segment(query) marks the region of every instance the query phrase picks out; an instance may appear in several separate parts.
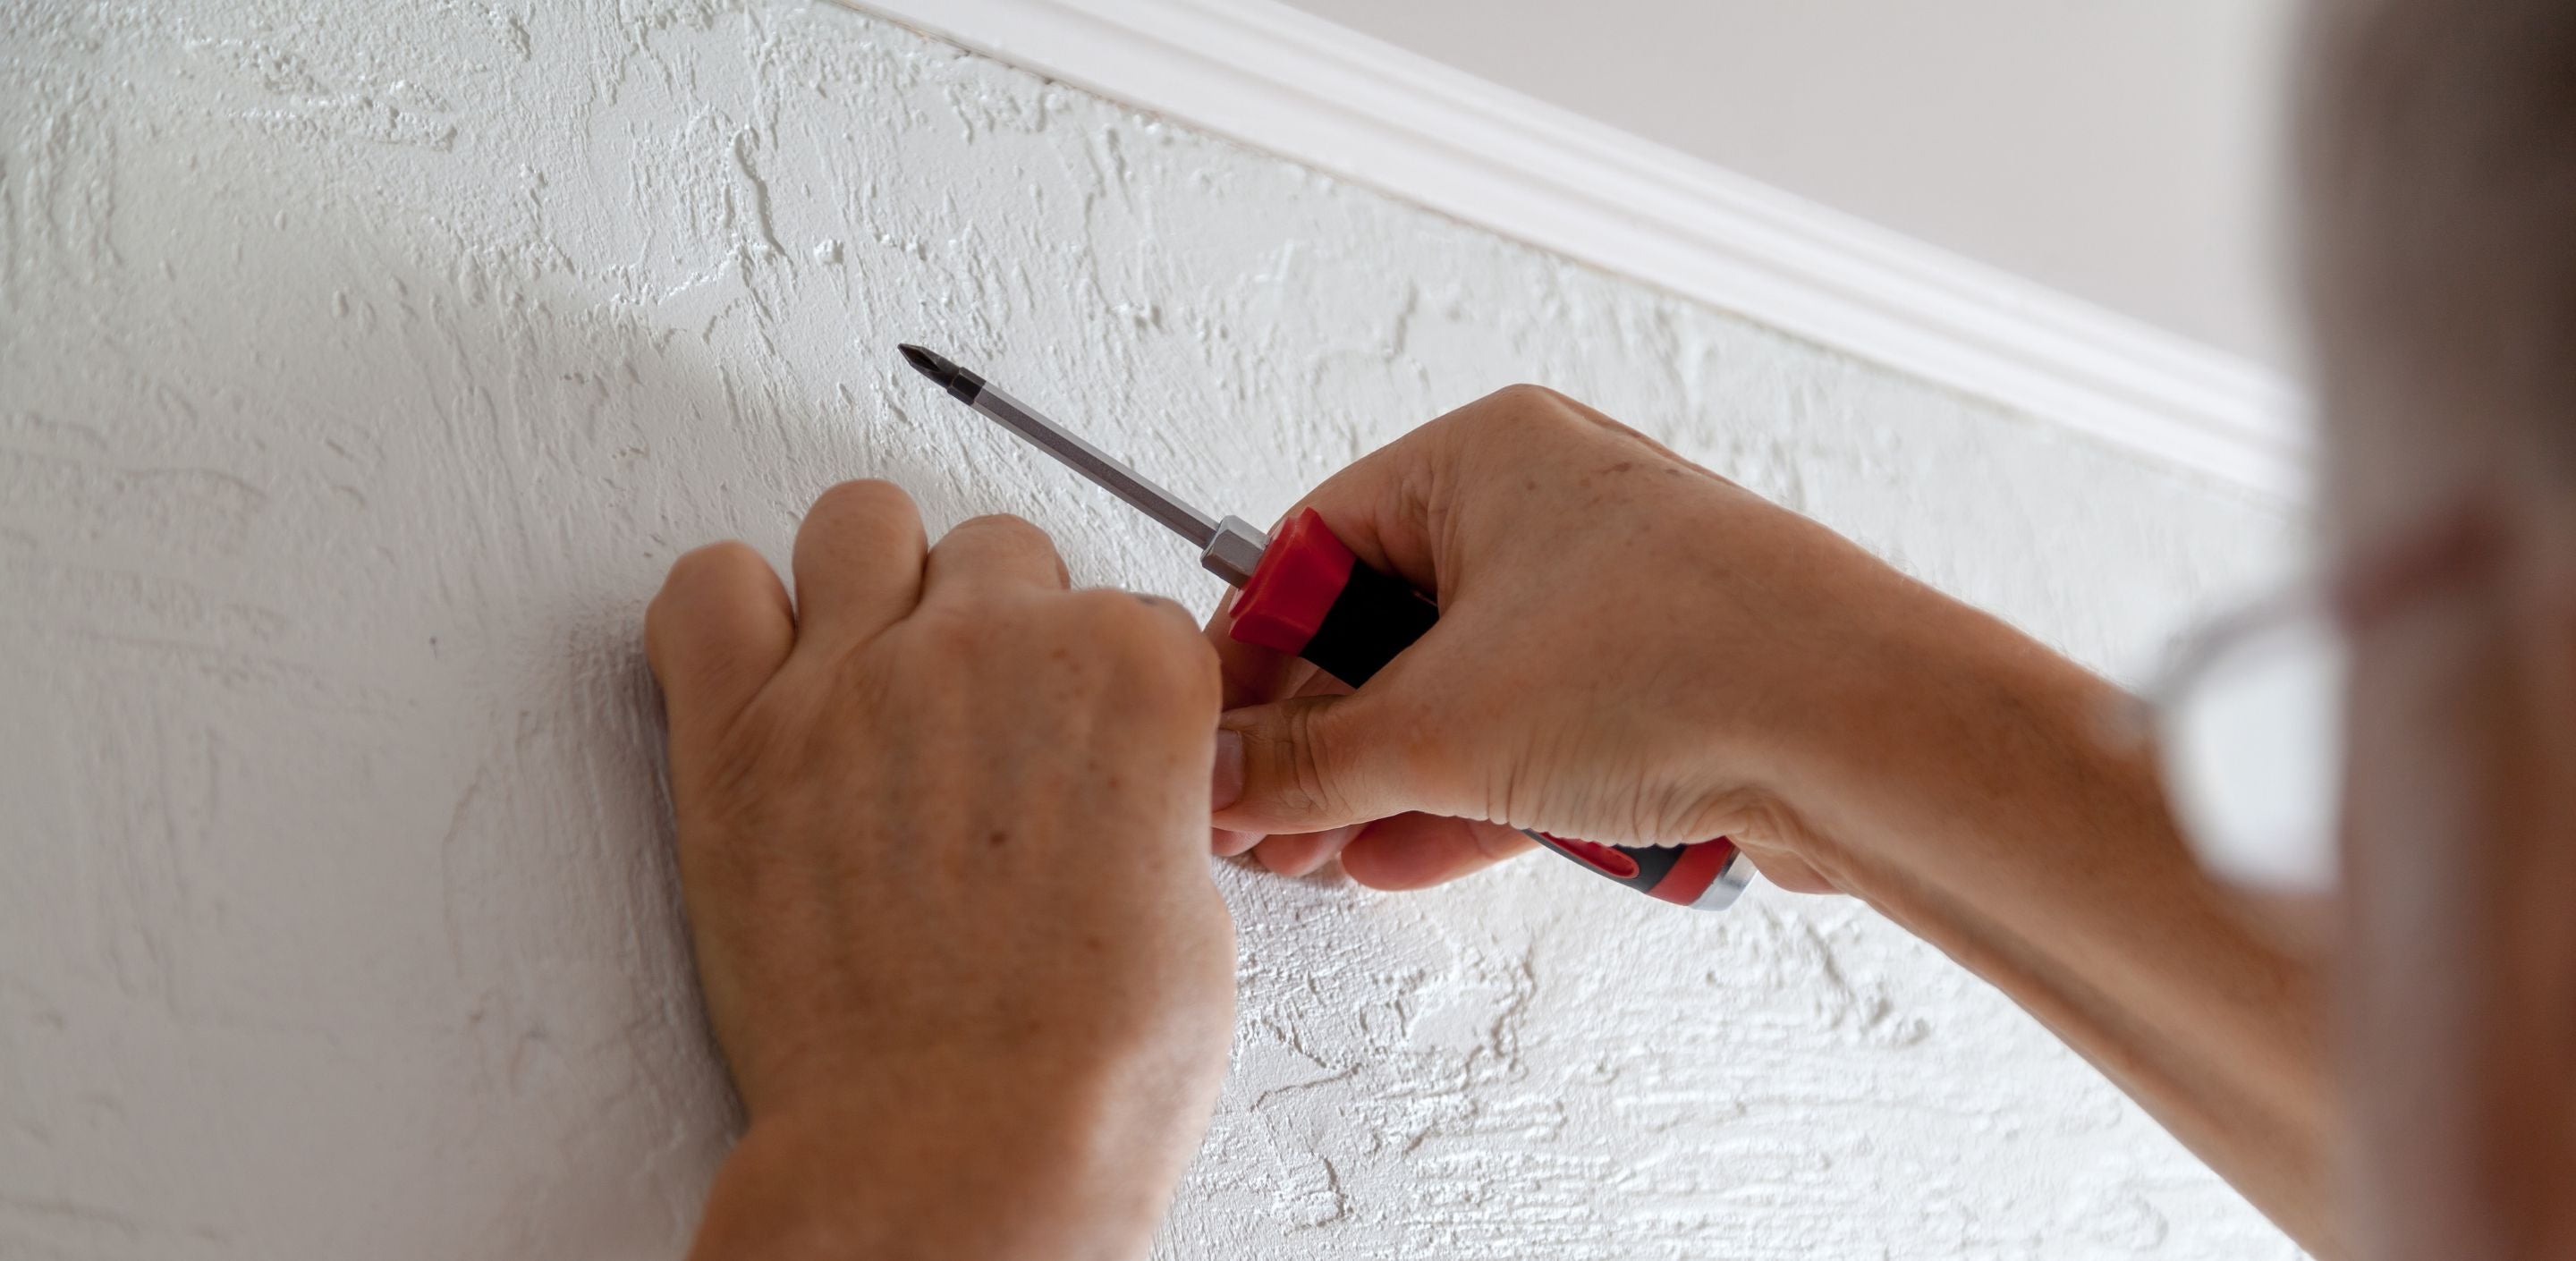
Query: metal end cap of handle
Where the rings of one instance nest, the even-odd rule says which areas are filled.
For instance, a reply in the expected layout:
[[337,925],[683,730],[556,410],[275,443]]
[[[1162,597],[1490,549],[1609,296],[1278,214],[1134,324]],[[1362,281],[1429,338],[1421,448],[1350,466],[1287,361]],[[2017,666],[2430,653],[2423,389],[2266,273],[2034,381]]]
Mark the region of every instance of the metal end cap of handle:
[[1735,902],[1756,876],[1757,869],[1740,849],[1729,856],[1725,864],[1699,897],[1689,904],[1692,909],[1708,911],[1724,910]]

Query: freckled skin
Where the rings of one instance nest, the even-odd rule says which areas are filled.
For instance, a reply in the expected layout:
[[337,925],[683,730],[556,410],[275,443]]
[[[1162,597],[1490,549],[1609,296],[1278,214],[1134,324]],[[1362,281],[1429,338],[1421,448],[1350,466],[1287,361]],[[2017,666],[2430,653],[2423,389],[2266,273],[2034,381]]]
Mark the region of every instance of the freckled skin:
[[797,539],[795,609],[763,560],[739,543],[700,549],[679,560],[648,616],[647,645],[666,700],[680,867],[709,1017],[751,1119],[708,1204],[698,1257],[1131,1257],[1140,1254],[1206,1119],[1224,1068],[1234,996],[1231,926],[1203,855],[1217,684],[1214,658],[1177,606],[1105,591],[1069,592],[1051,544],[1025,521],[979,518],[926,550],[909,500],[886,483],[848,483],[817,501]]

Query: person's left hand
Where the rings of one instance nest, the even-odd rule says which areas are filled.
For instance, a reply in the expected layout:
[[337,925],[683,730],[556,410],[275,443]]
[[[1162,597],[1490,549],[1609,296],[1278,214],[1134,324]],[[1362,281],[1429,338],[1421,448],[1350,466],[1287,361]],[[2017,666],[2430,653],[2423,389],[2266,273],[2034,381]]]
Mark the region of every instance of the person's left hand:
[[858,481],[833,488],[814,505],[795,542],[796,605],[758,554],[738,543],[702,548],[679,559],[647,616],[647,650],[666,697],[680,867],[709,1015],[751,1118],[710,1199],[698,1256],[1140,1256],[1213,1105],[1230,1035],[1234,966],[1230,923],[1210,877],[1204,841],[1219,681],[1214,655],[1179,606],[1118,591],[1073,591],[1046,536],[1013,517],[970,520],[929,550],[909,499],[891,484]]

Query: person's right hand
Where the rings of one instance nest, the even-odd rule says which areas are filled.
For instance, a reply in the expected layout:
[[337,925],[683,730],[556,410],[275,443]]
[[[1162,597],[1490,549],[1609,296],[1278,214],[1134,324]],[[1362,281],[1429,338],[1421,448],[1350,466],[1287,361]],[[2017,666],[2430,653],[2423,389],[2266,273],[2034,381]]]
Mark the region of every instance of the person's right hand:
[[1807,892],[1836,888],[1842,863],[1801,805],[1837,786],[1867,754],[1866,729],[1935,626],[1981,617],[1899,573],[1826,528],[1717,477],[1582,404],[1539,387],[1507,388],[1433,421],[1335,475],[1305,499],[1364,562],[1400,576],[1438,600],[1440,621],[1356,694],[1298,660],[1231,640],[1226,609],[1208,627],[1225,666],[1228,711],[1220,726],[1215,819],[1219,852],[1253,851],[1270,869],[1301,875],[1334,857],[1363,885],[1403,889],[1445,881],[1532,846],[1520,828],[1623,844],[1674,844],[1730,836],[1774,883]]
[[1209,625],[1226,675],[1211,816],[1274,870],[1303,874],[1334,856],[1358,882],[1385,889],[1433,885],[1532,846],[1519,827],[1610,843],[1687,843],[1725,834],[1780,886],[1852,894],[1993,983],[2095,1064],[2305,1242],[2324,1243],[2337,1132],[2317,975],[2246,931],[2176,833],[2143,742],[2104,740],[2135,699],[2001,622],[1912,581],[1829,530],[1708,473],[1584,406],[1542,389],[1519,386],[1436,419],[1334,476],[1305,500],[1358,557],[1437,597],[1439,621],[1354,693],[1277,654],[1231,641],[1224,610]]

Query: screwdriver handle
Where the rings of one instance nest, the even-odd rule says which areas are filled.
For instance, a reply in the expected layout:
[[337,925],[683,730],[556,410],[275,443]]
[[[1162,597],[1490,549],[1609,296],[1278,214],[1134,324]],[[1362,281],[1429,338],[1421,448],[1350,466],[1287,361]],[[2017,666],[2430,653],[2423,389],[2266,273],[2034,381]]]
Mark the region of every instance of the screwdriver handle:
[[1438,617],[1436,605],[1399,579],[1358,562],[1354,553],[1334,535],[1311,507],[1286,524],[1270,541],[1234,604],[1232,638],[1299,656],[1356,689],[1430,629]]
[[[1359,687],[1430,629],[1439,616],[1435,604],[1401,580],[1361,563],[1310,507],[1286,524],[1270,542],[1233,605],[1232,638],[1298,656],[1353,687]],[[1726,837],[1680,846],[1615,846],[1527,831],[1540,844],[1597,874],[1664,901],[1711,911],[1730,905],[1752,877],[1750,864]]]

